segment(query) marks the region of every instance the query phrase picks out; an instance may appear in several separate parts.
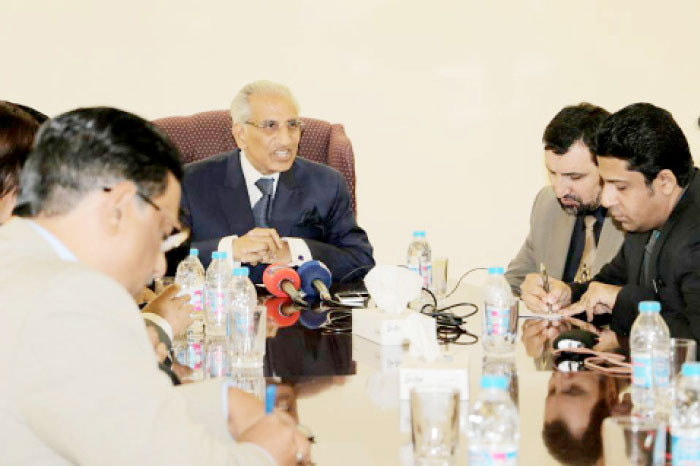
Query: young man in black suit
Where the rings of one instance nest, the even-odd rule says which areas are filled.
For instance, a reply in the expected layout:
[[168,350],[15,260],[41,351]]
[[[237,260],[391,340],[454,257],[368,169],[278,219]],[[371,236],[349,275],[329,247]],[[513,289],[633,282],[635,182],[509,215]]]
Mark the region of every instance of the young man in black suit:
[[539,297],[544,308],[549,303],[557,310],[573,302],[564,312],[570,314],[585,312],[589,321],[595,314],[612,313],[611,327],[618,335],[627,336],[637,315],[638,302],[645,300],[661,301],[662,315],[669,327],[672,336],[698,339],[700,335],[700,177],[694,167],[687,140],[669,112],[650,104],[641,103],[628,106],[609,117],[601,126],[596,136],[595,150],[604,184],[601,202],[628,233],[621,251],[590,282],[583,284],[566,284],[554,280],[548,295],[538,286],[529,292]]

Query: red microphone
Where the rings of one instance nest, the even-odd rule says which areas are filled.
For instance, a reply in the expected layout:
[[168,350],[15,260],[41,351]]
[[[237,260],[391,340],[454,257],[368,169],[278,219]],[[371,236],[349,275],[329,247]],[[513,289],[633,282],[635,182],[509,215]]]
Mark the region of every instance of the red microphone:
[[306,307],[307,305],[299,293],[301,282],[299,275],[292,268],[280,263],[275,263],[268,266],[263,273],[263,282],[267,290],[273,295],[279,297],[290,297],[294,302]]
[[296,323],[300,316],[299,309],[295,307],[290,298],[285,296],[286,297],[267,297],[262,304],[266,307],[267,315],[277,323],[280,328],[288,327]]

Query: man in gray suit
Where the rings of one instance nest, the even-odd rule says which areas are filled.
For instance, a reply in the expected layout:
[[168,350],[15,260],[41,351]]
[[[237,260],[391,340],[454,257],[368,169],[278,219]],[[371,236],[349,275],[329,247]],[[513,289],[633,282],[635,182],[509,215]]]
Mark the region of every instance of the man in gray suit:
[[164,252],[172,244],[172,232],[180,227],[177,217],[183,168],[176,148],[149,123],[134,115],[107,107],[71,111],[47,122],[40,129],[20,177],[20,190],[16,216],[0,228],[0,318],[4,330],[0,353],[13,357],[0,360],[0,432],[3,438],[0,464],[138,464],[245,465],[302,463],[309,461],[309,441],[299,432],[291,418],[281,413],[265,416],[259,401],[219,380],[173,387],[166,375],[159,371],[138,309],[133,298],[154,276],[163,275],[166,266]]
[[517,255],[509,264],[506,277],[514,293],[521,296],[527,302],[528,282],[539,280],[537,275],[525,277],[529,274],[539,272],[540,264],[544,264],[550,276],[568,282],[583,281],[595,274],[617,253],[624,239],[624,232],[611,218],[604,207],[599,206],[602,187],[596,160],[590,150],[596,130],[609,113],[601,108],[584,102],[561,110],[546,127],[543,137],[545,161],[551,184],[538,193],[532,209],[529,234]]

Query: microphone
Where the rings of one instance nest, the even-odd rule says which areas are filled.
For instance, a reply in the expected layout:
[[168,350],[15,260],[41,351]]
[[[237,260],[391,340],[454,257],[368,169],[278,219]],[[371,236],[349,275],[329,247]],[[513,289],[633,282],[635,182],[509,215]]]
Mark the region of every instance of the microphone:
[[298,291],[300,287],[301,281],[299,275],[292,268],[280,263],[275,263],[268,266],[263,273],[263,282],[267,290],[273,295],[277,297],[290,297],[294,302],[306,307],[308,305],[303,299]]
[[312,330],[320,328],[324,324],[326,323],[327,317],[330,311],[315,311],[310,308],[306,308],[301,311],[299,318],[299,322],[305,327]]
[[280,328],[289,327],[296,323],[300,316],[299,310],[289,297],[276,297],[272,296],[266,298],[263,302],[263,306],[266,306],[267,316],[272,318],[277,323]]
[[321,300],[326,301],[331,301],[331,295],[328,289],[332,281],[332,276],[330,271],[325,264],[317,260],[313,260],[305,263],[298,267],[298,271],[301,281],[301,290],[308,296],[320,296]]

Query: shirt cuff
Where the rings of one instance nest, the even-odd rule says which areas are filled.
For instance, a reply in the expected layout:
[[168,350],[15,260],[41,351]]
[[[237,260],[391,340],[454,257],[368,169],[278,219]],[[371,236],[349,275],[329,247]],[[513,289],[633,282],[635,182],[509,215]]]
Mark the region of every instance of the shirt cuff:
[[154,313],[149,312],[145,312],[141,314],[144,319],[148,320],[163,330],[172,343],[173,339],[173,332],[172,327],[168,321],[164,318]]
[[291,267],[299,266],[305,262],[313,260],[313,258],[307,244],[303,239],[292,237],[284,237],[281,239],[288,243],[290,252],[291,260],[289,264]]
[[241,261],[235,261],[232,247],[233,241],[239,237],[236,235],[232,235],[230,236],[222,237],[218,243],[217,250],[225,252],[227,256],[227,261],[230,268],[241,267]]

